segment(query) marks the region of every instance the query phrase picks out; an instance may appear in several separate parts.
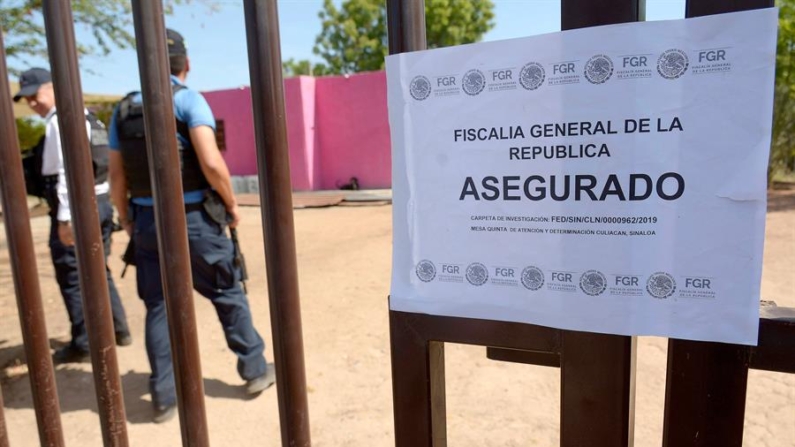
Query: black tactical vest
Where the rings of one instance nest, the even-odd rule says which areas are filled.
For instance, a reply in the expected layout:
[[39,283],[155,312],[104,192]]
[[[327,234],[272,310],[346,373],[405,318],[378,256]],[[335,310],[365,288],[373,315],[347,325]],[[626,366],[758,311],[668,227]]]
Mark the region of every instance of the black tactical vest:
[[[89,140],[91,152],[95,186],[104,183],[108,180],[109,162],[108,152],[109,148],[108,133],[105,125],[90,111],[85,118],[89,122],[91,132]],[[55,185],[54,181],[57,181],[57,175],[42,176],[43,154],[45,136],[42,136],[36,145],[23,154],[23,170],[28,194],[39,197],[45,197],[47,188]],[[57,119],[55,113],[51,119]],[[49,179],[45,177],[55,177],[55,179]]]
[[[142,103],[133,103],[133,97],[139,92],[132,92],[119,102],[116,124],[121,152],[128,189],[132,198],[145,197],[152,197],[152,190],[149,169],[144,123],[143,107]],[[180,157],[183,192],[206,189],[210,186],[203,173],[197,156],[191,144],[184,146],[178,137],[177,144]],[[188,124],[176,119],[177,133],[190,143]],[[186,87],[180,85],[173,85],[173,95]]]

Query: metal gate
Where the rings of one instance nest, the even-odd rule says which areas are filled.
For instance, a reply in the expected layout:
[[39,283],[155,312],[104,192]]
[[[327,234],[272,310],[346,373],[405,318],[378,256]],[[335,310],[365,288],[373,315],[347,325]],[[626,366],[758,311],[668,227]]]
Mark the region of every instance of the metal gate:
[[[445,447],[444,342],[486,345],[491,359],[557,367],[561,369],[561,446],[631,446],[633,442],[635,340],[631,337],[575,332],[523,324],[390,312],[395,440],[397,447]],[[283,446],[310,446],[287,145],[276,0],[244,0],[260,183],[265,254],[269,268],[268,278]],[[169,274],[163,276],[174,355],[183,446],[209,446],[193,305],[181,185],[177,180],[178,164],[161,1],[133,0],[133,9],[140,70],[149,134],[150,169],[154,181],[160,254],[169,253]],[[786,319],[793,311],[763,308],[758,347],[675,340],[669,340],[664,436],[664,446],[741,447],[748,368],[795,373],[795,323]],[[0,186],[19,310],[41,445],[64,446],[58,400],[43,311],[7,73],[4,49],[0,59]],[[102,256],[90,250],[100,239],[96,201],[72,200],[84,303],[104,446],[129,446]],[[69,0],[46,0],[43,5],[71,197],[90,197],[94,194],[88,142],[83,127],[83,105]],[[644,20],[644,0],[562,0],[563,29]],[[387,0],[390,53],[425,49],[424,0]],[[687,2],[687,17],[773,6],[773,0],[691,0]],[[0,447],[8,447],[8,440],[0,398]],[[152,146],[169,148],[154,154]]]
[[[628,447],[633,445],[636,341],[634,337],[577,332],[524,324],[438,316],[390,311],[390,326],[396,447],[443,447],[447,445],[445,391],[444,342],[485,346],[490,359],[561,368],[560,443],[562,447]],[[742,442],[748,368],[795,374],[795,309],[763,308],[757,347],[669,339],[663,446],[740,447]],[[644,0],[561,0],[562,29],[569,29],[645,20]],[[388,0],[390,54],[426,49],[424,7],[422,0]],[[687,0],[686,17],[693,17],[774,6],[772,0]]]
[[[310,446],[296,258],[276,0],[247,1],[245,11],[259,172],[263,232],[268,270],[268,279],[282,439],[283,446]],[[197,335],[182,186],[175,136],[176,131],[170,82],[162,1],[158,0],[136,0],[132,2],[141,82],[146,110],[147,144],[155,201],[155,209],[161,266],[169,266],[162,276],[172,347],[183,446],[209,446]],[[75,231],[80,278],[104,446],[128,446],[125,412],[119,374],[102,250],[91,249],[102,244],[96,200],[77,200],[94,196],[94,182],[85,122],[70,0],[45,0],[42,5],[54,85]],[[5,52],[0,31],[0,179],[7,234],[22,329],[41,444],[56,447],[64,445],[57,392],[45,324],[18,143],[12,109]],[[0,401],[0,447],[9,445]]]

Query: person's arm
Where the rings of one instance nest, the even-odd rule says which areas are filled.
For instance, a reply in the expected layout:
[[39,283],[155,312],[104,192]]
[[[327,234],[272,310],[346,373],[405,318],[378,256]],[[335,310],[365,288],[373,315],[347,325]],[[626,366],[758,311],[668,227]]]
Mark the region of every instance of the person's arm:
[[228,213],[231,217],[230,228],[236,228],[240,218],[237,204],[232,187],[229,169],[218,148],[215,136],[215,119],[207,101],[200,93],[190,90],[183,90],[175,96],[175,105],[178,119],[188,124],[189,130],[190,142],[195,151],[200,164],[201,170],[213,189],[218,193],[225,205]]
[[189,129],[191,142],[200,163],[201,170],[213,189],[217,192],[222,199],[232,219],[230,223],[230,228],[235,228],[240,220],[238,207],[231,183],[230,173],[217,145],[214,130],[210,127],[205,125],[201,125]]
[[56,217],[58,224],[58,235],[62,244],[66,246],[74,246],[74,239],[71,224],[71,212],[69,206],[69,197],[63,158],[62,147],[58,124],[57,115],[52,117],[46,128],[45,139],[44,153],[54,158],[57,157],[57,173],[58,179],[56,185],[56,193],[58,201],[58,207]]
[[116,207],[120,223],[127,233],[131,236],[132,230],[132,225],[128,215],[128,195],[127,183],[123,168],[123,159],[120,151],[116,150],[109,150],[109,174],[111,198],[114,205]]
[[132,236],[132,223],[129,219],[128,212],[128,190],[126,177],[124,173],[124,168],[123,159],[121,154],[116,123],[117,109],[115,109],[111,118],[109,129],[109,173],[111,200],[116,208],[119,218],[120,223],[128,234]]

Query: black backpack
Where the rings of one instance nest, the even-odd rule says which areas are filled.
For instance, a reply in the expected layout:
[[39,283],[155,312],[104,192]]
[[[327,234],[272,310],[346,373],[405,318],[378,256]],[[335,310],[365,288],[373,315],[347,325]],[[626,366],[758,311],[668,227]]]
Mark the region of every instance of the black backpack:
[[22,161],[26,190],[28,195],[41,198],[45,198],[45,186],[43,177],[41,173],[43,157],[43,151],[45,138],[43,135],[39,140],[36,145],[29,149],[24,151]]
[[[95,185],[104,183],[108,180],[109,158],[108,160],[109,139],[106,127],[93,113],[89,112],[85,117],[89,123],[91,131],[89,140],[92,160]],[[23,171],[28,195],[45,198],[46,187],[44,177],[41,172],[43,161],[43,155],[45,136],[43,135],[34,147],[26,151],[23,157]]]
[[86,117],[90,125],[90,145],[93,167],[95,181],[95,185],[104,183],[108,180],[109,162],[109,138],[106,126],[93,113],[89,112]]
[[[127,185],[131,197],[151,197],[153,193],[151,186],[145,131],[145,120],[142,101],[134,101],[140,92],[131,92],[120,101],[116,110],[116,126]],[[189,143],[185,144],[177,137],[177,147],[180,159],[181,177],[184,192],[208,189],[209,184],[204,175],[197,155],[190,142],[190,135],[188,123],[176,119],[176,133]],[[175,83],[171,88],[174,96],[186,87]]]

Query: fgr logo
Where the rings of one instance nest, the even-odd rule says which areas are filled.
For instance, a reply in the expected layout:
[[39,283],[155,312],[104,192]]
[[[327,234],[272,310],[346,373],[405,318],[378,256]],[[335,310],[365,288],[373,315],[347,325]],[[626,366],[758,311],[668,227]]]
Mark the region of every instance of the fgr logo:
[[589,270],[582,274],[580,281],[580,287],[583,292],[591,296],[596,296],[601,294],[605,291],[607,284],[606,277],[601,272],[594,270]]
[[483,264],[479,263],[472,263],[467,267],[466,272],[466,277],[469,283],[476,286],[480,286],[486,283],[489,277],[487,268]]
[[607,55],[596,55],[589,59],[584,68],[584,74],[587,80],[593,84],[601,84],[609,80],[613,73],[614,68],[612,60]]
[[496,70],[492,72],[492,80],[496,82],[499,81],[508,81],[513,80],[513,73],[511,69],[504,69],[500,70]]
[[574,73],[575,69],[575,62],[561,62],[563,63],[553,64],[553,75],[560,75]]
[[435,266],[431,261],[427,260],[421,260],[417,265],[415,269],[418,278],[424,282],[430,282],[435,278],[436,274],[436,270]]
[[706,290],[711,290],[712,287],[710,279],[704,278],[693,277],[689,277],[685,279],[685,287],[690,288]]
[[469,95],[474,96],[482,92],[485,87],[486,81],[484,74],[480,70],[472,69],[465,73],[462,79],[462,90]]
[[530,62],[522,67],[519,76],[520,85],[527,90],[534,90],[541,86],[545,79],[545,71],[543,66],[536,62]]
[[676,283],[674,279],[670,274],[663,272],[656,272],[649,277],[647,281],[646,288],[647,292],[654,298],[663,299],[667,298],[674,294],[676,287]]
[[726,62],[726,49],[716,49],[714,50],[707,50],[699,51],[699,63],[708,62]]
[[420,101],[424,100],[430,96],[432,88],[430,80],[426,76],[418,75],[413,78],[410,84],[410,93],[412,97],[416,100]]
[[439,76],[441,77],[437,77],[437,87],[454,87],[456,84],[456,80],[455,76]]
[[669,49],[660,55],[657,62],[657,71],[663,78],[671,80],[679,78],[687,71],[689,64],[689,60],[686,53],[678,49]]
[[647,67],[648,60],[647,56],[641,55],[637,56],[626,56],[622,58],[623,68],[643,68]]
[[530,290],[535,291],[539,290],[544,285],[545,279],[543,271],[537,267],[533,266],[528,266],[522,271],[521,276],[521,281],[524,287]]
[[639,278],[636,276],[616,275],[615,280],[615,286],[632,287],[637,287],[640,285],[638,284]]

